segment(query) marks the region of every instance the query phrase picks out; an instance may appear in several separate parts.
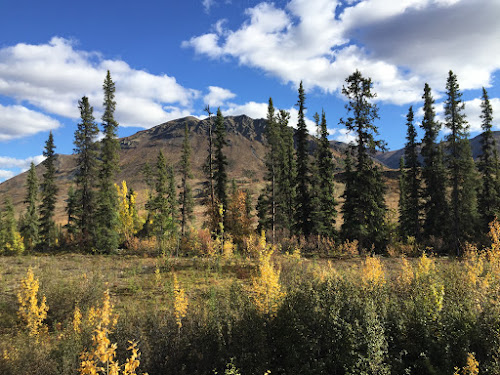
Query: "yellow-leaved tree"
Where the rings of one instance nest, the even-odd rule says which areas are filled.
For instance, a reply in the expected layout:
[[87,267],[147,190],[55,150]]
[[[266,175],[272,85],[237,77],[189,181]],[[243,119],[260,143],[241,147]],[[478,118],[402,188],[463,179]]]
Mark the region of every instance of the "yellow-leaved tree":
[[122,242],[128,242],[136,232],[139,219],[135,204],[137,196],[137,193],[132,191],[130,193],[125,180],[121,182],[121,187],[116,184],[115,185],[118,195],[119,230],[118,230]]
[[18,312],[19,317],[24,321],[28,330],[30,336],[38,337],[40,333],[43,333],[47,331],[47,327],[42,323],[46,318],[49,307],[47,304],[45,295],[43,296],[40,303],[38,301],[39,281],[34,276],[34,274],[30,266],[27,272],[26,278],[21,280],[21,285],[17,295],[18,301],[20,305]]
[[473,353],[468,353],[467,357],[466,364],[461,370],[461,372],[456,366],[455,369],[454,375],[478,375],[479,373],[479,364],[475,357]]
[[286,294],[279,282],[280,271],[275,269],[272,263],[271,257],[274,251],[274,247],[266,244],[265,235],[263,232],[258,243],[258,274],[252,279],[252,283],[250,289],[253,301],[255,306],[260,313],[274,317],[276,314]]
[[179,330],[181,329],[182,325],[182,320],[187,314],[188,303],[188,299],[185,293],[184,289],[181,288],[177,278],[177,276],[174,272],[173,277],[173,281],[174,303],[174,312],[177,325]]
[[109,291],[107,290],[104,294],[103,304],[101,308],[91,308],[88,319],[89,323],[95,326],[92,338],[93,348],[84,351],[80,356],[81,362],[79,372],[82,375],[135,375],[140,363],[139,359],[140,355],[136,343],[129,341],[129,345],[128,350],[131,351],[131,355],[122,366],[116,359],[116,354],[117,344],[110,341],[109,336],[113,331],[117,324],[118,316],[114,313]]

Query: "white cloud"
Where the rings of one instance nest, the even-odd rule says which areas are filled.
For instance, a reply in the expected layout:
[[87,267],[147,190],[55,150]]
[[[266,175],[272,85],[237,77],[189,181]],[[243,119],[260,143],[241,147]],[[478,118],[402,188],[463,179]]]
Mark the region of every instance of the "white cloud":
[[215,86],[209,86],[209,93],[204,96],[204,103],[210,106],[215,107],[219,107],[224,104],[226,100],[236,97],[236,94],[232,93],[230,90]]
[[19,101],[25,101],[46,112],[76,119],[79,115],[77,103],[82,96],[87,95],[97,113],[102,107],[102,84],[108,68],[116,85],[116,96],[117,106],[115,115],[121,126],[137,126],[147,128],[171,119],[173,113],[190,113],[193,101],[199,96],[199,91],[183,87],[174,78],[165,74],[157,75],[131,68],[125,61],[104,59],[99,53],[76,50],[70,40],[54,37],[47,44],[33,45],[20,43],[14,46],[0,49],[0,94],[12,97]]
[[215,1],[213,0],[202,0],[202,4],[206,13],[209,13],[211,7],[214,5]]
[[3,169],[18,168],[22,170],[27,170],[32,162],[36,165],[42,162],[46,158],[42,155],[35,156],[29,157],[25,159],[19,159],[11,157],[0,156],[0,168]]
[[0,170],[0,181],[3,181],[11,178],[15,176],[17,173],[14,172],[9,170]]
[[274,3],[263,2],[246,11],[247,19],[237,30],[220,29],[192,38],[182,44],[191,47],[198,53],[213,58],[233,57],[241,64],[258,68],[296,86],[302,79],[306,88],[317,87],[328,92],[339,92],[346,77],[356,69],[372,78],[379,100],[399,104],[405,104],[420,101],[424,82],[429,82],[438,96],[444,89],[447,71],[451,68],[457,74],[463,89],[479,88],[490,85],[493,73],[500,68],[500,49],[495,48],[500,37],[500,30],[497,26],[497,16],[500,12],[500,2],[496,0],[367,0],[342,2],[338,0],[290,0],[284,8],[278,8]]
[[352,143],[356,144],[357,137],[353,134],[348,130],[344,128],[334,128],[329,130],[331,135],[333,136],[333,139],[347,144]]
[[[268,103],[259,103],[251,101],[242,105],[231,103],[228,104],[226,109],[222,111],[224,116],[236,116],[244,114],[254,119],[267,118]],[[293,107],[285,110],[290,113],[290,117],[288,125],[294,128],[297,128],[298,120],[298,112],[297,108]],[[314,121],[310,119],[306,116],[305,121],[308,131],[310,135],[316,135],[316,125]]]
[[40,164],[46,158],[42,155],[37,155],[22,159],[14,158],[12,157],[0,156],[0,182],[11,178],[20,173],[24,172],[29,169],[31,162],[32,162],[36,165]]
[[0,140],[4,141],[31,135],[44,131],[52,130],[57,128],[61,125],[58,121],[50,117],[35,111],[29,109],[23,106],[19,105],[4,106],[0,104]]

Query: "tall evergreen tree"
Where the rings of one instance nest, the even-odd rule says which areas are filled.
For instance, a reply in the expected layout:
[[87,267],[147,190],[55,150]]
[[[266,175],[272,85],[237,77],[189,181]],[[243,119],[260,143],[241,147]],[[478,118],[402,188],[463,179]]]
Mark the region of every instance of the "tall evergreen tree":
[[101,147],[101,160],[99,174],[99,187],[97,221],[97,246],[100,251],[109,252],[117,248],[119,239],[117,228],[118,226],[117,193],[114,183],[116,173],[118,169],[119,153],[119,143],[117,137],[117,132],[118,124],[114,117],[114,113],[116,106],[116,102],[114,101],[115,85],[108,70],[103,86],[104,94],[104,102],[103,100],[104,113],[102,117],[102,123],[104,136]]
[[276,219],[279,227],[286,232],[290,236],[294,227],[295,212],[296,190],[295,184],[297,177],[297,173],[295,151],[293,133],[293,129],[287,125],[291,116],[286,110],[280,110],[277,115],[277,122],[279,126],[280,147],[278,163],[277,190],[277,210]]
[[176,198],[174,177],[173,168],[167,165],[166,158],[161,150],[158,155],[156,164],[152,173],[152,177],[154,181],[155,194],[150,196],[150,199],[146,205],[147,210],[152,213],[153,231],[157,239],[160,250],[164,250],[166,241],[177,234],[177,230],[175,217],[176,213]]
[[[265,132],[268,145],[268,150],[265,159],[265,163],[267,170],[265,177],[267,183],[262,193],[262,194],[267,196],[259,199],[259,209],[263,209],[268,211],[268,214],[259,213],[259,217],[269,217],[269,228],[271,231],[272,242],[275,243],[277,222],[278,190],[279,160],[282,140],[280,136],[280,130],[279,125],[276,120],[275,110],[273,104],[272,98],[269,98],[267,120],[266,128]],[[260,228],[263,229],[264,221],[260,220]],[[266,206],[263,202],[267,202]]]
[[39,186],[34,163],[32,161],[28,172],[26,185],[27,191],[24,203],[28,205],[27,210],[23,218],[23,221],[21,229],[21,234],[24,240],[25,248],[29,250],[33,250],[37,244],[39,239],[39,227],[38,202],[38,190]]
[[223,210],[227,209],[227,173],[226,169],[228,164],[226,154],[225,156],[223,148],[227,145],[226,134],[226,130],[221,110],[218,108],[215,124],[214,154],[214,169],[213,173],[214,183],[215,197],[219,204],[222,204]]
[[493,110],[486,90],[483,86],[483,93],[481,107],[482,112],[481,116],[482,122],[481,126],[483,131],[481,142],[481,153],[478,168],[482,175],[482,186],[478,196],[478,209],[481,219],[481,228],[483,232],[487,231],[488,225],[500,212],[500,201],[499,197],[500,187],[498,183],[497,174],[499,161],[496,149],[496,142],[492,132]]
[[78,212],[79,204],[77,195],[74,189],[73,185],[71,185],[68,190],[68,196],[66,200],[66,206],[65,210],[67,215],[67,223],[65,226],[69,239],[73,240],[75,235],[77,232],[77,218],[79,217]]
[[193,213],[194,203],[192,193],[192,189],[189,181],[192,177],[191,166],[191,157],[190,134],[188,126],[186,123],[180,164],[181,184],[179,198],[181,221],[181,235],[185,235],[186,228],[193,218]]
[[370,155],[374,153],[377,148],[384,149],[384,142],[375,139],[379,129],[372,123],[378,118],[378,107],[370,101],[377,96],[371,91],[372,83],[370,78],[364,78],[358,70],[346,79],[347,86],[343,87],[342,92],[349,100],[345,107],[350,115],[346,120],[341,119],[340,123],[345,125],[348,130],[353,132],[357,135],[356,158],[355,170],[351,173],[349,184],[352,191],[345,194],[346,199],[345,203],[351,212],[347,215],[350,221],[349,223],[344,216],[344,223],[342,230],[345,238],[359,240],[362,246],[376,245],[378,252],[385,245],[387,238],[385,223],[385,218],[387,209],[384,198],[385,189],[379,169],[374,163]]
[[89,251],[95,247],[96,231],[97,233],[96,222],[97,200],[95,189],[98,171],[98,150],[96,139],[98,132],[98,127],[94,120],[93,109],[90,105],[87,97],[84,96],[79,102],[79,108],[81,115],[81,121],[76,127],[74,143],[75,147],[74,150],[77,156],[76,181],[76,191],[78,202],[78,230],[79,242],[82,250]]
[[335,228],[335,221],[337,213],[335,197],[334,174],[334,169],[333,156],[329,145],[326,117],[325,112],[322,110],[321,123],[319,123],[319,115],[316,120],[319,135],[318,146],[315,155],[316,177],[314,187],[314,204],[313,212],[315,213],[313,221],[314,232],[320,235],[329,237],[333,236]]
[[450,134],[446,137],[447,141],[447,161],[450,176],[451,190],[451,200],[450,204],[452,221],[451,232],[451,237],[452,245],[458,254],[460,251],[460,246],[461,242],[468,239],[470,240],[476,229],[475,225],[477,217],[476,184],[476,174],[475,167],[468,138],[468,125],[465,117],[464,110],[465,106],[463,102],[456,75],[450,70],[448,77],[446,87],[447,98],[444,105],[445,115],[445,126],[450,130]]
[[56,229],[54,219],[53,220],[58,190],[55,179],[55,175],[56,169],[55,164],[56,158],[54,141],[52,133],[50,131],[43,153],[45,157],[43,164],[45,168],[43,175],[43,180],[41,186],[40,226],[40,247],[44,250],[49,250],[56,244]]
[[418,160],[418,151],[417,134],[414,122],[414,117],[413,108],[410,106],[407,116],[407,142],[405,146],[405,155],[403,168],[407,168],[409,170],[402,175],[405,191],[400,194],[403,198],[404,206],[400,208],[400,226],[403,237],[411,236],[419,240],[421,231],[421,191],[420,168],[420,164]]
[[432,96],[430,86],[426,83],[424,89],[423,100],[424,98],[424,116],[420,125],[424,131],[421,152],[423,159],[422,178],[424,185],[422,193],[423,201],[423,214],[424,218],[423,229],[424,235],[428,238],[432,236],[440,238],[444,238],[447,232],[449,220],[448,219],[448,205],[446,195],[446,173],[443,162],[443,154],[437,143],[437,138],[440,129],[440,125],[435,119],[434,100]]
[[296,136],[297,142],[297,149],[296,153],[297,157],[296,202],[296,215],[295,224],[298,232],[307,237],[311,232],[311,203],[310,180],[311,177],[310,170],[308,140],[309,135],[305,121],[305,92],[301,81],[298,91],[299,98],[297,103],[298,109],[298,120]]

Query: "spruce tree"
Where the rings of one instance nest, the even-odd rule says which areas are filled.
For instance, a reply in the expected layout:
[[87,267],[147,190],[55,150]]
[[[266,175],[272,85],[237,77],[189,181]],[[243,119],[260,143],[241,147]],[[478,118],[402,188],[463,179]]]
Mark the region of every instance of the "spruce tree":
[[407,142],[405,146],[405,155],[403,167],[409,169],[401,176],[404,180],[404,188],[405,188],[403,200],[405,206],[400,209],[400,220],[399,218],[401,233],[404,238],[411,236],[419,241],[421,230],[421,191],[420,168],[420,164],[418,160],[418,151],[417,134],[414,122],[414,117],[413,108],[410,106],[407,116]]
[[102,124],[103,128],[104,138],[101,145],[101,160],[99,174],[99,187],[97,221],[97,246],[100,251],[109,252],[117,248],[119,239],[118,230],[117,192],[114,186],[115,175],[118,169],[119,152],[119,143],[117,137],[117,132],[118,124],[114,118],[114,113],[116,106],[116,102],[114,101],[115,85],[108,70],[103,86],[104,94]]
[[39,202],[38,195],[38,190],[39,186],[34,163],[31,161],[29,172],[28,170],[26,186],[27,190],[24,203],[28,205],[26,212],[23,219],[23,224],[21,228],[21,234],[24,240],[25,248],[28,250],[33,250],[37,244],[39,239],[39,227],[38,202]]
[[465,106],[463,102],[456,75],[450,70],[448,77],[446,87],[447,98],[444,105],[445,115],[445,126],[450,130],[450,134],[446,137],[447,143],[447,165],[449,170],[451,189],[451,199],[450,203],[452,223],[451,230],[451,244],[458,255],[460,251],[460,245],[465,240],[470,240],[475,233],[477,214],[476,187],[476,174],[475,167],[468,138],[468,125],[465,117],[464,110]]
[[77,130],[75,131],[74,148],[77,157],[76,178],[76,191],[78,203],[78,230],[79,242],[82,250],[89,251],[95,248],[97,231],[96,224],[97,199],[95,190],[98,172],[98,150],[96,139],[98,132],[98,127],[94,120],[93,109],[90,105],[87,97],[84,96],[79,102],[79,108],[81,116],[81,121],[77,126]]
[[[267,120],[266,128],[265,132],[268,145],[268,150],[265,159],[265,163],[267,170],[265,177],[267,183],[262,193],[268,196],[258,201],[262,204],[258,208],[268,210],[269,212],[267,216],[269,217],[269,228],[271,231],[271,235],[272,243],[275,243],[277,222],[277,208],[278,204],[277,200],[278,194],[278,185],[279,161],[281,141],[279,125],[276,120],[275,111],[273,104],[272,98],[269,98]],[[268,203],[267,207],[262,207],[264,201]],[[265,216],[261,212],[260,217]],[[259,223],[263,224],[263,220]]]
[[40,228],[39,232],[40,236],[40,248],[43,250],[51,250],[56,243],[56,229],[54,219],[53,220],[58,190],[55,179],[55,175],[56,169],[55,164],[56,158],[54,141],[52,133],[51,131],[50,133],[43,152],[45,159],[42,164],[45,168],[43,175],[43,180],[41,186],[40,224]]
[[181,184],[181,190],[179,196],[179,200],[181,219],[181,233],[184,237],[187,226],[193,219],[193,211],[194,203],[192,193],[192,189],[189,181],[192,177],[191,168],[191,157],[190,134],[188,126],[186,123],[180,164]]
[[313,210],[315,217],[313,221],[314,232],[320,235],[330,237],[334,235],[335,227],[335,221],[337,213],[336,208],[334,178],[334,168],[333,157],[328,139],[328,133],[327,129],[326,116],[322,110],[321,123],[319,123],[319,116],[315,118],[319,131],[319,136],[318,145],[315,156],[316,175],[314,189],[315,202]]
[[405,161],[403,155],[400,159],[399,168],[400,175],[398,180],[399,194],[398,208],[399,216],[399,230],[402,237],[406,238],[407,234],[406,230],[407,228],[406,221],[406,217],[408,209],[407,197],[408,195],[408,190],[406,185],[407,181],[407,174],[405,166]]
[[370,78],[364,78],[358,70],[346,79],[347,86],[343,87],[342,92],[349,100],[345,107],[350,116],[346,119],[341,119],[340,123],[345,125],[348,130],[354,132],[357,136],[357,145],[353,146],[356,151],[356,164],[348,182],[352,191],[345,193],[349,222],[344,216],[344,223],[342,229],[344,237],[351,240],[359,240],[361,245],[367,247],[373,245],[380,251],[385,245],[387,238],[385,223],[385,218],[387,209],[384,198],[385,188],[379,169],[374,163],[371,156],[376,150],[384,148],[384,142],[375,139],[379,129],[373,124],[378,117],[378,107],[370,101],[377,96],[371,91],[372,83]]
[[68,190],[68,196],[66,200],[66,206],[65,210],[67,215],[67,223],[65,227],[70,241],[74,239],[75,234],[77,233],[77,218],[79,217],[78,212],[78,199],[75,190],[72,184]]
[[155,193],[150,196],[150,199],[146,205],[146,209],[152,214],[153,227],[153,231],[157,239],[160,250],[165,250],[166,242],[177,234],[176,219],[175,220],[176,210],[176,199],[174,175],[172,167],[167,165],[166,158],[161,150],[158,155],[155,167],[152,173],[154,184]]
[[478,210],[481,220],[481,230],[485,233],[488,229],[488,225],[500,213],[500,200],[498,195],[500,188],[497,177],[498,163],[498,157],[496,147],[496,142],[492,130],[493,113],[488,94],[483,86],[483,91],[481,107],[482,112],[481,116],[482,124],[481,154],[479,158],[478,168],[482,175],[482,186],[479,192],[478,199]]
[[3,253],[7,255],[18,255],[24,252],[24,246],[21,235],[17,229],[17,223],[15,217],[14,207],[11,199],[9,196],[5,196],[3,209],[1,213],[0,238],[0,253]]
[[215,196],[218,204],[222,204],[223,210],[227,209],[227,174],[226,169],[228,164],[226,154],[225,156],[223,148],[227,145],[226,136],[226,130],[223,117],[220,108],[218,108],[215,124],[214,154],[214,168],[213,172]]
[[296,136],[297,142],[297,149],[296,153],[297,161],[296,192],[296,213],[295,224],[298,232],[307,237],[311,232],[311,201],[310,182],[311,176],[310,172],[308,140],[308,132],[305,121],[305,92],[301,81],[298,91],[299,98],[297,103],[298,109],[298,120]]
[[423,200],[423,214],[424,218],[423,231],[426,238],[434,237],[438,238],[442,238],[446,237],[449,222],[448,217],[448,205],[446,195],[446,172],[443,162],[443,153],[437,143],[437,138],[440,129],[440,125],[435,119],[434,100],[432,96],[430,87],[426,82],[423,95],[424,103],[423,109],[424,115],[421,124],[424,134],[421,151],[423,162],[422,174],[423,186],[422,196]]
[[286,235],[290,236],[295,225],[295,212],[296,190],[295,184],[297,177],[297,173],[295,151],[293,134],[293,130],[288,124],[290,117],[290,113],[284,110],[280,110],[277,115],[277,122],[279,126],[279,138],[281,139],[278,162],[277,191],[277,210],[276,219],[279,227],[286,232]]

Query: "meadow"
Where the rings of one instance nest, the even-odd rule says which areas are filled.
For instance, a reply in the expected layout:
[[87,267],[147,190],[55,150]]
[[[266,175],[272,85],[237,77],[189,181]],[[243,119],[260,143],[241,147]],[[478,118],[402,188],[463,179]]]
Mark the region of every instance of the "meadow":
[[423,255],[411,258],[401,257],[345,256],[332,258],[279,253],[261,239],[251,253],[195,257],[152,256],[148,254],[17,256],[0,258],[0,374],[13,374],[346,374],[500,374],[500,271],[499,240],[481,251],[469,245],[461,259]]

